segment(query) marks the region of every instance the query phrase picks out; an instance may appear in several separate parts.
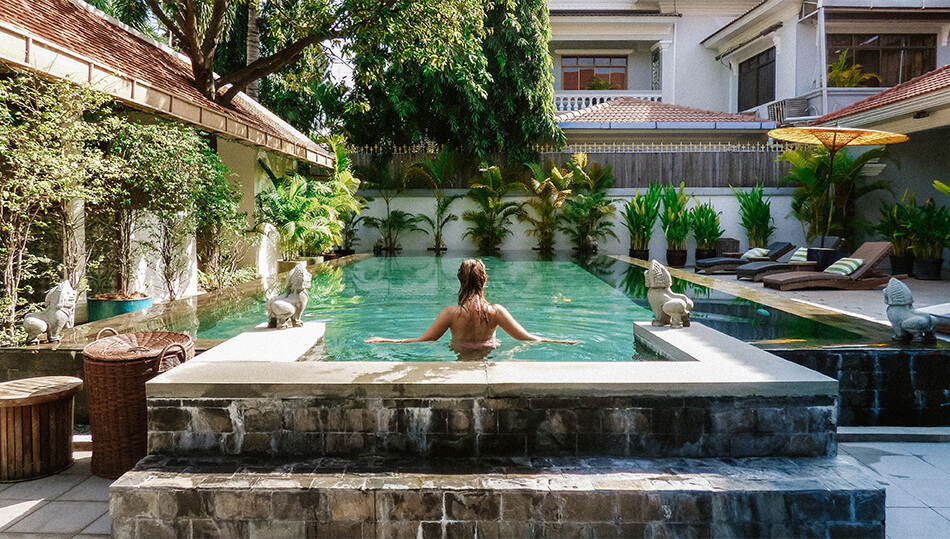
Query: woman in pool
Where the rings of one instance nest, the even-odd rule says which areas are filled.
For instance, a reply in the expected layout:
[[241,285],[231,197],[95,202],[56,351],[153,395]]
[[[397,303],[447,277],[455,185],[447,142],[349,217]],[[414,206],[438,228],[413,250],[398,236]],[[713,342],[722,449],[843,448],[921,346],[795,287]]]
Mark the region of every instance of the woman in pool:
[[487,281],[487,273],[484,263],[478,259],[470,259],[462,262],[458,272],[460,287],[458,295],[458,305],[445,307],[439,314],[434,322],[419,338],[395,339],[374,336],[366,340],[367,343],[389,342],[396,343],[435,341],[441,338],[448,329],[452,333],[451,347],[457,351],[476,351],[496,348],[499,344],[495,334],[499,327],[515,340],[577,344],[579,341],[542,338],[526,331],[502,305],[489,303],[484,297],[484,288]]

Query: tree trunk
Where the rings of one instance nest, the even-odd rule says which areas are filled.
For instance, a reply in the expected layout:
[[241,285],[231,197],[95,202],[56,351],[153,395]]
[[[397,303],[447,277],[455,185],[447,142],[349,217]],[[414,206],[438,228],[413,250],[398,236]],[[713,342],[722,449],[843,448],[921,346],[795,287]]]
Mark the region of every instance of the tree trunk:
[[[257,0],[248,0],[248,27],[246,49],[246,65],[250,65],[260,57],[260,40],[258,22],[258,4]],[[259,101],[258,86],[258,81],[256,80],[248,84],[244,91],[247,96],[256,101]]]

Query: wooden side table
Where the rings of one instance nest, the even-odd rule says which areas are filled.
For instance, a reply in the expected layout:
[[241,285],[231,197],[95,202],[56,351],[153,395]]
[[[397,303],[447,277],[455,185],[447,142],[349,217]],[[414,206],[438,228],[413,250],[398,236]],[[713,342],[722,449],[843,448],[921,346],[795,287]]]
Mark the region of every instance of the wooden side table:
[[793,261],[789,263],[793,271],[816,271],[817,261]]
[[21,481],[51,475],[60,471],[72,464],[73,405],[74,395],[79,392],[83,384],[82,379],[66,376],[50,376],[16,380],[0,383],[0,482]]

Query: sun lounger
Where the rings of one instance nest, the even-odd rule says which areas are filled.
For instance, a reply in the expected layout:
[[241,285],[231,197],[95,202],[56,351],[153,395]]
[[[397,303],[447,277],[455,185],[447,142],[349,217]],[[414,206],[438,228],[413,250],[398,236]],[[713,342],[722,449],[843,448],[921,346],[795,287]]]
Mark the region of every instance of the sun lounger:
[[865,261],[849,275],[811,271],[794,271],[767,276],[761,280],[766,287],[781,290],[792,290],[812,288],[826,288],[852,290],[867,290],[885,286],[891,276],[880,275],[874,271],[883,259],[887,257],[891,250],[891,242],[865,242],[850,256]]
[[[749,279],[755,282],[760,282],[765,276],[793,271],[797,270],[790,262],[791,257],[795,251],[791,251],[776,261],[764,261],[750,262],[737,267],[736,270],[737,279]],[[842,238],[834,236],[820,237],[813,238],[807,247],[812,248],[818,248],[824,245],[830,248],[839,249],[843,243]]]
[[[708,274],[720,272],[722,273],[733,272],[740,266],[750,262],[746,259],[725,257],[715,257],[698,260],[695,265],[695,272]],[[774,242],[768,246],[768,253],[767,258],[771,261],[777,260],[782,256],[795,248],[791,243],[785,242]]]

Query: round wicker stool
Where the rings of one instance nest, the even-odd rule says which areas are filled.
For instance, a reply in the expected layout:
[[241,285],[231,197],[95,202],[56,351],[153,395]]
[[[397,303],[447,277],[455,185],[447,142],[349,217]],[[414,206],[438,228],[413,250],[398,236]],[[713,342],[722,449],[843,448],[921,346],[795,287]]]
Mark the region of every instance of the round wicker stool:
[[0,482],[27,480],[54,474],[72,464],[73,405],[74,395],[79,392],[83,384],[81,379],[68,376],[49,376],[16,380],[0,383]]
[[169,332],[143,332],[122,334],[95,340],[83,349],[84,363],[93,451],[91,467],[93,474],[114,480],[130,469],[147,454],[147,414],[145,382],[155,376],[195,356],[194,342],[188,334]]

